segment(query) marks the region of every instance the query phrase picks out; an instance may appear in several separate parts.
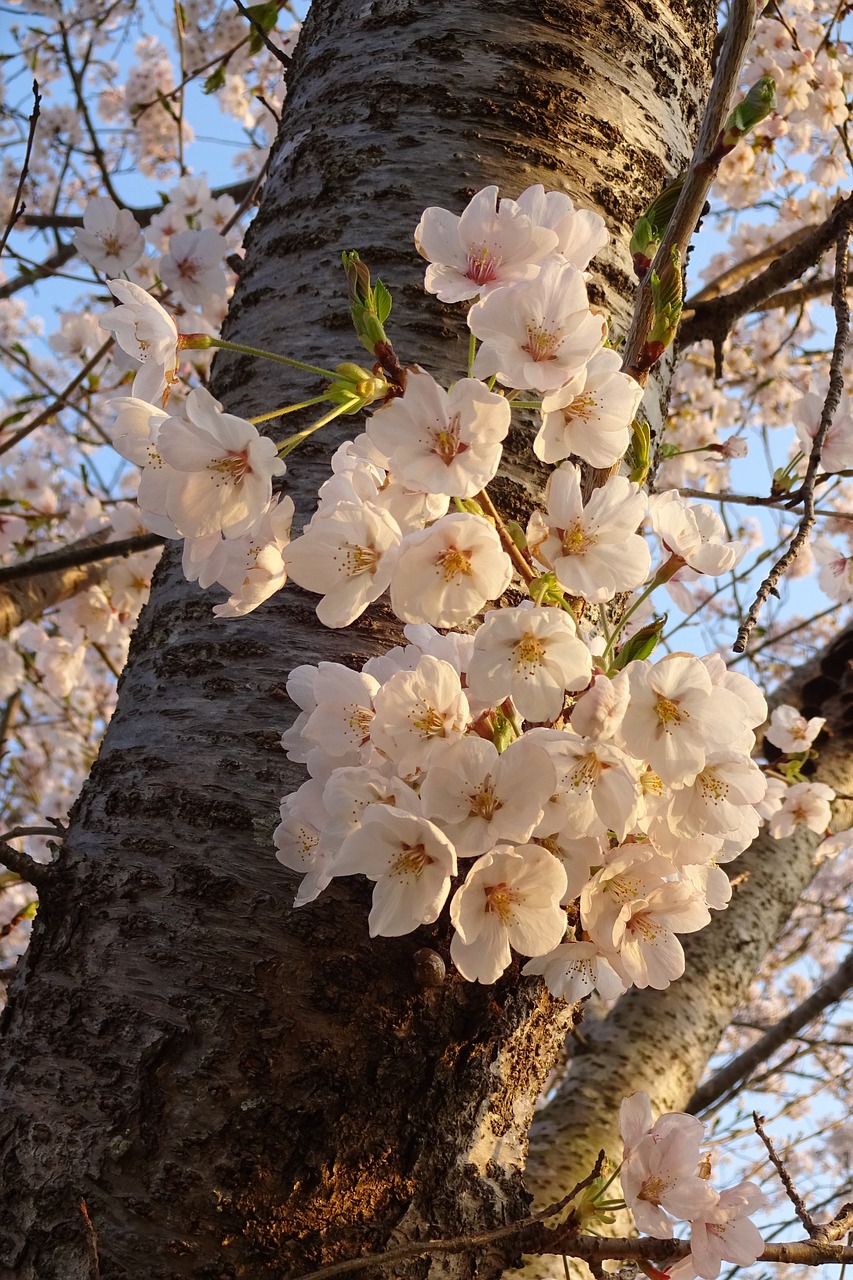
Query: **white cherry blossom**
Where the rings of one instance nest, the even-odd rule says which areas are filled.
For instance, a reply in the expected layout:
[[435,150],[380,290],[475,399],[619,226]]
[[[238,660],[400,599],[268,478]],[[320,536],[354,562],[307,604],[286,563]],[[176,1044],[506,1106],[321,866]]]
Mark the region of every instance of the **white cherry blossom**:
[[765,733],[765,738],[785,753],[800,753],[808,750],[826,722],[823,717],[813,717],[807,720],[790,704],[783,704],[773,709],[770,719],[770,724]]
[[455,852],[452,843],[434,824],[408,811],[383,804],[372,804],[364,810],[359,827],[345,839],[334,862],[334,875],[363,874],[376,883],[371,911],[368,920],[370,936],[399,936],[410,932],[421,924],[434,923],[449,894],[451,879],[457,868]]
[[511,407],[504,397],[490,392],[483,382],[470,378],[461,379],[447,392],[425,371],[417,367],[408,371],[405,393],[374,413],[367,425],[367,435],[387,457],[389,468],[398,481],[417,490],[459,498],[474,497],[496,474],[511,418]]
[[142,231],[129,209],[121,209],[108,197],[94,197],[87,202],[83,215],[83,227],[75,232],[72,238],[75,248],[87,262],[98,270],[112,276],[119,272],[131,270],[145,251],[145,239]]
[[468,318],[469,328],[483,342],[475,357],[472,372],[475,377],[495,375],[502,384],[518,389],[531,388],[544,392],[553,390],[580,373],[603,345],[606,327],[602,318],[590,312],[583,275],[570,265],[552,262],[545,265],[536,279],[502,290],[496,290],[471,308]]
[[622,476],[614,476],[593,492],[585,506],[582,499],[579,469],[571,464],[564,464],[551,474],[546,491],[547,516],[536,510],[529,523],[527,533],[529,547],[534,557],[547,568],[552,569],[561,585],[571,594],[599,603],[612,599],[618,592],[632,589],[643,583],[648,575],[651,558],[647,543],[636,531],[646,511],[646,498],[637,485]]
[[120,348],[142,364],[133,384],[133,396],[160,405],[177,374],[178,331],[173,319],[165,310],[144,288],[129,281],[108,280],[108,287],[121,304],[99,321],[101,328],[112,333]]
[[560,387],[547,393],[542,400],[542,424],[532,446],[536,456],[545,463],[556,463],[574,454],[597,468],[609,467],[624,455],[630,442],[630,425],[642,398],[643,389],[635,380],[620,372],[621,360],[617,352],[607,349],[598,352],[584,369]]
[[536,722],[554,720],[561,714],[566,693],[586,688],[592,672],[592,657],[587,647],[578,637],[574,621],[561,610],[549,607],[530,607],[523,605],[489,612],[474,637],[474,646],[467,673],[467,682],[473,696],[496,705],[509,695],[524,719]]
[[649,511],[652,528],[662,540],[664,547],[676,561],[681,561],[696,572],[715,576],[729,571],[742,559],[747,546],[741,541],[725,542],[726,528],[721,518],[710,505],[702,503],[687,504],[676,489],[651,497]]
[[405,778],[427,769],[440,758],[440,753],[465,733],[470,719],[469,706],[458,673],[451,664],[427,654],[421,658],[414,670],[398,671],[374,695],[375,714],[370,731],[373,742],[393,763],[399,774]]
[[563,193],[552,191],[546,192],[540,183],[526,189],[518,198],[517,206],[538,227],[546,227],[555,231],[558,237],[555,253],[563,260],[582,271],[586,269],[591,259],[608,244],[609,238],[604,219],[592,210],[575,208],[571,199]]
[[735,716],[742,710],[739,701],[725,689],[715,688],[704,664],[690,654],[675,653],[654,664],[648,661],[632,662],[626,670],[630,688],[630,701],[621,725],[621,732],[628,749],[640,759],[646,759],[664,782],[675,786],[690,782],[704,766],[708,753],[731,745],[733,726],[739,727]]
[[716,1280],[724,1261],[745,1267],[756,1261],[764,1251],[764,1240],[749,1216],[769,1203],[756,1183],[742,1182],[735,1187],[720,1193],[716,1202],[697,1216],[689,1215],[691,1234],[691,1251],[687,1256],[674,1264],[669,1271],[674,1280]]
[[475,862],[466,879],[451,901],[451,920],[456,930],[451,943],[451,957],[462,976],[470,981],[495,982],[511,962],[511,947],[525,955],[541,955],[553,949],[562,940],[566,926],[565,912],[559,904],[566,885],[566,874],[561,864],[546,849],[528,844],[514,847],[503,846],[485,854]]
[[186,402],[186,418],[173,417],[161,424],[157,439],[157,451],[171,470],[164,478],[165,511],[183,535],[195,537],[221,531],[225,537],[238,537],[248,532],[268,508],[272,497],[272,477],[284,475],[286,465],[277,455],[275,442],[260,435],[254,424],[226,412],[206,389],[199,387],[190,392]]
[[161,258],[159,268],[162,280],[188,306],[207,306],[212,300],[224,295],[226,290],[226,278],[223,260],[227,246],[222,237],[212,228],[201,230],[186,230],[172,236],[169,242],[169,252]]
[[786,838],[792,834],[797,825],[802,823],[818,835],[824,833],[829,825],[831,818],[831,801],[836,797],[833,789],[824,783],[816,782],[802,782],[790,786],[785,794],[781,808],[770,818],[769,825],[770,834],[775,839]]
[[285,553],[285,560],[290,578],[304,589],[321,593],[323,598],[317,607],[317,616],[324,625],[335,628],[349,626],[388,586],[402,536],[397,522],[385,510],[366,503],[339,502],[330,511],[318,513],[300,537],[291,542]]
[[392,573],[390,587],[392,609],[401,620],[412,623],[426,622],[438,627],[454,627],[465,623],[479,612],[487,601],[500,597],[512,579],[512,564],[493,526],[483,518],[467,513],[446,515],[421,532],[406,535]]
[[420,793],[424,814],[439,825],[451,839],[460,857],[477,857],[500,843],[524,843],[529,839],[556,784],[556,772],[545,751],[522,737],[500,754],[492,743],[472,735],[450,746],[427,772]]
[[498,187],[490,186],[478,191],[460,217],[440,207],[430,207],[423,214],[415,233],[415,244],[419,253],[430,262],[425,278],[425,289],[448,304],[485,294],[499,286],[530,279],[538,272],[540,263],[558,247],[558,233],[544,226],[535,225],[513,200],[503,199],[497,203]]
[[604,1000],[614,999],[625,991],[625,986],[606,958],[594,944],[589,942],[568,942],[560,945],[545,955],[529,960],[521,971],[526,976],[541,975],[552,995],[572,1003],[584,999],[596,988]]

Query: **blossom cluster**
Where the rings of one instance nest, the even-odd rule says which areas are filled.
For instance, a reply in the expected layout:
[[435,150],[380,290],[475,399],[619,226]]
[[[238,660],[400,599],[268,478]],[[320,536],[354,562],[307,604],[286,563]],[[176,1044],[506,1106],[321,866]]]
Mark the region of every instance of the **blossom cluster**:
[[697,1117],[681,1113],[664,1113],[653,1123],[648,1095],[640,1091],[621,1102],[620,1127],[624,1146],[620,1177],[624,1197],[639,1230],[660,1239],[673,1238],[673,1220],[688,1220],[691,1233],[691,1253],[667,1269],[672,1280],[717,1280],[723,1261],[745,1266],[755,1261],[763,1252],[764,1242],[750,1216],[768,1203],[756,1183],[747,1181],[720,1193],[710,1185],[710,1158],[699,1149],[706,1127]]

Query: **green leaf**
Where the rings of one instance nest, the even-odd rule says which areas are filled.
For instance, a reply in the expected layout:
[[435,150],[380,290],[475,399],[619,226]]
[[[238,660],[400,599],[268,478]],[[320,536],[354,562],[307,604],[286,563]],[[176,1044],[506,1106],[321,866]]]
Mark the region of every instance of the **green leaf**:
[[392,309],[392,298],[390,293],[381,281],[377,279],[374,290],[374,304],[376,313],[379,320],[380,324],[384,325]]
[[253,20],[253,33],[248,46],[250,56],[258,53],[264,45],[263,38],[256,28],[260,28],[263,33],[267,34],[274,29],[278,16],[278,5],[275,0],[269,0],[265,3],[252,5],[246,7],[246,15]]
[[623,670],[630,662],[644,660],[650,656],[658,644],[664,627],[667,621],[667,615],[662,615],[636,632],[622,647],[614,659],[613,668],[617,670]]
[[221,89],[225,84],[226,75],[224,63],[221,63],[204,81],[202,87],[202,92],[209,95]]

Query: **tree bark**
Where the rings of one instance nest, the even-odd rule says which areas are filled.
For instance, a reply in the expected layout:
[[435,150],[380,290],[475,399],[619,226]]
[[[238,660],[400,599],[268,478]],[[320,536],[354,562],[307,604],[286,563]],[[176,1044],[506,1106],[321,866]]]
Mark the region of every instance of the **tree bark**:
[[[520,1176],[533,1104],[573,1015],[514,968],[492,989],[449,976],[439,987],[419,986],[412,955],[426,945],[447,956],[445,926],[373,943],[367,937],[367,883],[337,880],[317,903],[293,913],[294,879],[273,861],[269,838],[281,794],[302,780],[281,754],[278,737],[292,713],[283,690],[287,671],[296,662],[357,661],[397,640],[389,612],[377,608],[356,632],[332,633],[318,626],[310,597],[291,588],[248,619],[218,623],[210,613],[213,600],[182,580],[174,548],[167,548],[132,647],[115,717],[75,812],[55,888],[42,901],[31,948],[6,1010],[0,1091],[0,1274],[24,1280],[216,1280],[295,1276],[318,1265],[425,1235],[459,1234],[522,1216],[528,1200]],[[466,350],[455,311],[423,297],[411,234],[425,205],[460,209],[471,192],[493,181],[509,196],[538,180],[604,212],[617,241],[595,276],[594,295],[624,331],[632,289],[626,246],[628,230],[647,202],[686,161],[706,86],[716,11],[708,0],[674,4],[572,0],[315,0],[293,65],[284,123],[224,336],[326,364],[359,356],[349,325],[339,253],[354,247],[394,291],[392,330],[399,355],[445,377],[460,376]],[[217,361],[214,388],[229,410],[249,416],[293,399],[305,384],[231,355]],[[291,463],[288,486],[304,519],[329,457],[348,426],[321,443],[315,436]],[[498,1250],[393,1267],[394,1276],[494,1277],[507,1263]],[[539,475],[517,449],[499,488],[509,514],[524,508]]]

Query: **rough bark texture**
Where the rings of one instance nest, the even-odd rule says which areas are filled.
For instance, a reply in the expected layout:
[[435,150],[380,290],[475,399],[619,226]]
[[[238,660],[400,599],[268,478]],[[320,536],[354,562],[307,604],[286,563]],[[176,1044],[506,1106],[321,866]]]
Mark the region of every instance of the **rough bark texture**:
[[[618,1124],[619,1101],[637,1089],[648,1092],[654,1112],[685,1109],[721,1036],[746,993],[754,975],[815,873],[814,851],[823,838],[800,825],[790,839],[773,841],[766,831],[728,869],[736,883],[728,910],[715,914],[709,927],[684,939],[686,974],[664,991],[633,989],[620,999],[607,1016],[582,1028],[582,1042],[576,1042],[570,1067],[551,1103],[534,1118],[526,1177],[536,1203],[548,1204],[586,1172],[603,1146],[616,1160],[621,1148]],[[827,729],[818,742],[820,753],[814,776],[843,795],[853,795],[853,629],[848,628],[776,691],[773,702],[794,704],[807,716],[819,714],[827,718]],[[848,800],[835,802],[833,828],[841,831],[853,825],[853,807]],[[526,1280],[553,1273],[553,1259],[530,1261],[524,1271]],[[624,1222],[603,1229],[606,1234],[624,1234]]]
[[[449,978],[436,989],[418,986],[411,957],[425,942],[445,955],[448,939],[440,928],[371,944],[367,936],[368,884],[341,880],[313,906],[292,913],[293,879],[272,860],[269,836],[281,792],[300,780],[283,758],[277,738],[291,714],[282,686],[290,665],[327,659],[352,661],[387,645],[394,629],[381,609],[356,634],[323,632],[307,595],[291,589],[246,620],[218,624],[209,614],[213,601],[182,581],[174,549],[166,551],[121,684],[119,707],[75,815],[56,890],[42,903],[29,955],[5,1016],[0,1103],[0,1275],[27,1280],[209,1280],[295,1276],[317,1264],[425,1234],[454,1234],[519,1216],[527,1202],[520,1175],[532,1105],[571,1016],[513,970],[493,989]],[[471,191],[494,181],[509,195],[538,180],[602,209],[619,240],[596,279],[596,294],[623,328],[628,309],[626,231],[644,205],[686,159],[706,84],[714,20],[712,4],[586,3],[556,0],[316,0],[294,63],[284,127],[225,336],[326,363],[356,356],[345,305],[339,252],[354,246],[395,292],[394,337],[401,357],[456,377],[465,362],[456,313],[422,296],[410,235],[426,204],[460,209]],[[297,382],[230,355],[217,364],[215,389],[230,410],[250,415],[295,397]],[[327,468],[328,444],[312,442],[293,465],[291,491],[303,516]],[[414,1261],[396,1276],[496,1276],[502,1256]],[[510,453],[503,500],[522,506],[535,474]]]

